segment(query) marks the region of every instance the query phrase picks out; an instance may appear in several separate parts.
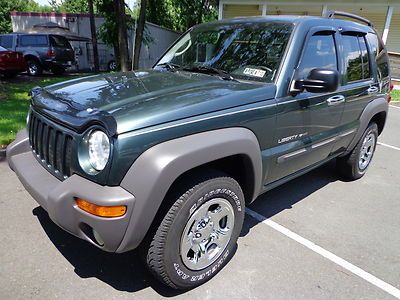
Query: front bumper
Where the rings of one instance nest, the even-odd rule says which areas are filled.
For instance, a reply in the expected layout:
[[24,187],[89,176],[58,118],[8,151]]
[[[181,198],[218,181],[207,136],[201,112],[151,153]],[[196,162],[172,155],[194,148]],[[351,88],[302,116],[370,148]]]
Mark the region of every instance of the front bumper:
[[[135,199],[133,195],[121,187],[116,187],[102,186],[79,176],[75,174],[63,181],[59,180],[48,172],[35,158],[29,146],[29,141],[26,130],[19,132],[15,141],[8,146],[7,151],[7,157],[10,168],[15,172],[26,189],[32,196],[48,213],[50,218],[58,225],[65,230],[78,237],[86,240],[98,247],[106,251],[115,252],[118,248],[125,235],[135,203]],[[123,205],[127,205],[127,211],[124,216],[113,218],[105,218],[96,216],[88,213],[78,208],[75,202],[75,198],[81,198],[100,206]],[[99,235],[101,239],[95,238],[94,231]]]

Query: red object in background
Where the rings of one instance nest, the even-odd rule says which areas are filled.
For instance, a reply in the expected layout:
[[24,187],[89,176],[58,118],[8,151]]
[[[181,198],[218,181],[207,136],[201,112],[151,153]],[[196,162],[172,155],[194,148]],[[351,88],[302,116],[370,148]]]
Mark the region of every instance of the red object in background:
[[24,58],[22,53],[8,50],[0,46],[0,74],[2,74],[6,76],[7,77],[12,77],[18,74],[18,73],[26,71],[27,66]]
[[392,82],[390,80],[390,89],[387,101],[389,104],[391,102],[392,98],[390,94],[390,93],[394,88],[394,86]]

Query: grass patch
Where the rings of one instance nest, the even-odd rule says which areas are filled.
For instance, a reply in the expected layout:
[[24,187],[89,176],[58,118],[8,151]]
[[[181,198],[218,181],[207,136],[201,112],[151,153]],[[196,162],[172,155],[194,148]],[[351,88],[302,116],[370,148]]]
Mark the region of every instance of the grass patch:
[[0,84],[0,149],[5,147],[9,143],[14,140],[17,132],[26,126],[26,116],[29,105],[29,99],[28,92],[34,87],[39,86],[43,87],[52,84],[75,78],[71,76],[66,77],[32,79],[28,77],[26,81],[16,82],[11,82],[1,81]]
[[400,90],[392,90],[391,94],[392,100],[393,101],[400,101]]

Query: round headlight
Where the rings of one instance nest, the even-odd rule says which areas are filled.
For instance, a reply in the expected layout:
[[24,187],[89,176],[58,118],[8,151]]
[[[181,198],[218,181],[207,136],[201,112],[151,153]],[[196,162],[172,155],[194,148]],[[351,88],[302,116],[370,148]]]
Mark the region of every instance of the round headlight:
[[110,153],[110,144],[108,136],[104,132],[99,130],[96,130],[90,133],[88,141],[89,161],[92,167],[98,171],[100,171],[104,169],[108,161]]

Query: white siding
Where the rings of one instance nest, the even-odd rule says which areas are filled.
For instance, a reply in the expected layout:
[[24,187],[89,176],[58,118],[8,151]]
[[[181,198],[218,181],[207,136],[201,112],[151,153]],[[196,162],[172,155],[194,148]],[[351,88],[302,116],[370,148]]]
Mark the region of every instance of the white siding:
[[226,19],[237,17],[248,16],[260,16],[262,12],[261,7],[258,5],[244,5],[226,4],[225,6],[224,4],[223,18]]
[[389,33],[387,41],[387,47],[389,51],[396,52],[400,53],[400,7],[395,7],[393,13],[390,26]]

